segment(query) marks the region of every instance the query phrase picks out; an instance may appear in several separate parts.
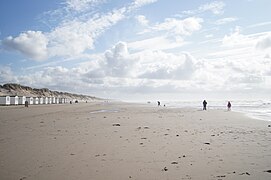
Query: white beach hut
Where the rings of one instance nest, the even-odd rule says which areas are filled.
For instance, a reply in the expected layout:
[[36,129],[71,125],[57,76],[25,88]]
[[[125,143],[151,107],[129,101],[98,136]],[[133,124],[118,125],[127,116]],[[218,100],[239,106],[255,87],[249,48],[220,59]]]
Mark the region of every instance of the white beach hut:
[[34,97],[33,100],[33,104],[37,105],[38,103],[39,105],[39,98],[38,97]]
[[60,101],[60,103],[64,104],[67,103],[67,99],[65,98],[61,98]]
[[18,99],[18,104],[21,105],[25,105],[26,97],[24,96],[19,96]]
[[18,105],[19,102],[17,101],[19,101],[18,96],[10,96],[10,104],[13,105]]
[[64,103],[64,98],[59,98],[59,103],[62,104]]
[[43,104],[43,97],[39,97],[39,104]]
[[55,104],[59,104],[59,98],[55,98]]
[[48,97],[48,104],[52,104],[52,98],[50,97]]
[[48,104],[48,97],[43,97],[43,104]]
[[55,97],[51,97],[52,101],[51,99],[52,104],[55,104],[57,102],[55,100],[57,99]]
[[10,105],[10,96],[0,96],[0,105]]
[[29,105],[33,104],[33,97],[26,97],[26,102],[27,100]]

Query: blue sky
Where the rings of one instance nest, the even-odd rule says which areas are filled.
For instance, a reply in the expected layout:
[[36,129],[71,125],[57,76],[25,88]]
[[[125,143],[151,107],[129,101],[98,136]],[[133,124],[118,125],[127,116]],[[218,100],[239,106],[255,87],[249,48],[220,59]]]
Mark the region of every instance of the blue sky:
[[164,99],[172,100],[195,99],[252,99],[271,98],[270,92],[271,88],[271,13],[269,9],[271,1],[267,0],[226,0],[222,1],[202,0],[181,1],[177,0],[65,0],[60,1],[50,0],[46,1],[40,0],[2,0],[0,4],[0,84],[9,83],[18,83],[38,88],[46,87],[55,90],[86,94],[109,98],[128,100]]

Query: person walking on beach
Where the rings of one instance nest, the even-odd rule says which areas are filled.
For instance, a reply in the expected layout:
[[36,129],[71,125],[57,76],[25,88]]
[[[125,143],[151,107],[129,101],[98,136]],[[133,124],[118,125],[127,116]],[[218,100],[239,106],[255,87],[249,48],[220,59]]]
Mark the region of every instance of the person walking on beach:
[[25,101],[25,107],[28,107],[28,103],[29,105],[28,101]]
[[207,110],[207,107],[206,109],[207,105],[207,101],[205,99],[203,102],[203,110]]
[[229,112],[231,109],[231,104],[229,100],[227,106]]
[[160,101],[157,101],[159,107],[160,105],[161,107],[161,105]]

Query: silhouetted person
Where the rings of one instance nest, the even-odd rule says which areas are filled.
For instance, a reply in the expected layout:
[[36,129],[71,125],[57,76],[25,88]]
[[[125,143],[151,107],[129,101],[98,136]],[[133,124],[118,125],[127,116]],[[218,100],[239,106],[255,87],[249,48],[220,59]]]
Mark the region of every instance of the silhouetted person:
[[28,101],[25,101],[25,107],[28,107],[29,104]]
[[157,101],[159,107],[161,105],[160,101]]
[[207,110],[207,107],[206,109],[207,105],[207,101],[205,99],[203,102],[203,110]]
[[231,109],[231,104],[229,100],[227,106],[229,112]]

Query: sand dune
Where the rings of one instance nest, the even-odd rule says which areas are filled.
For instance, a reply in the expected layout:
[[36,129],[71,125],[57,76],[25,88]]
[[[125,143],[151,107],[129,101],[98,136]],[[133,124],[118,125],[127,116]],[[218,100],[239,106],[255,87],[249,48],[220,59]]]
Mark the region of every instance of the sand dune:
[[219,110],[202,111],[197,109],[170,109],[162,107],[149,107],[145,105],[140,105],[124,103],[109,103],[97,102],[95,103],[86,103],[58,105],[39,105],[26,108],[20,106],[14,107],[0,107],[0,166],[0,178],[7,180],[22,179],[43,180],[78,179],[83,180],[87,179],[100,180],[114,179],[118,180],[127,179],[149,180],[210,179],[271,179],[271,131],[270,122],[250,119],[238,113]]

